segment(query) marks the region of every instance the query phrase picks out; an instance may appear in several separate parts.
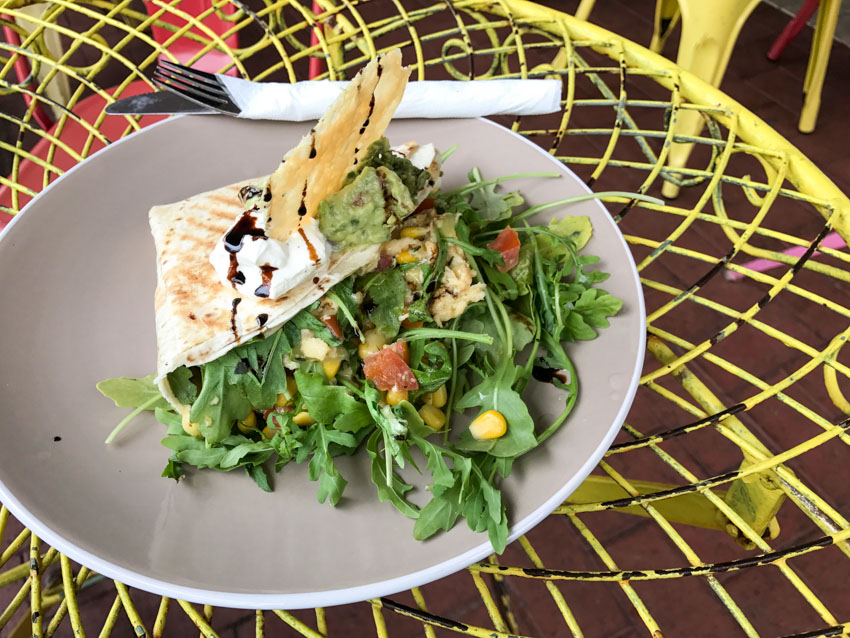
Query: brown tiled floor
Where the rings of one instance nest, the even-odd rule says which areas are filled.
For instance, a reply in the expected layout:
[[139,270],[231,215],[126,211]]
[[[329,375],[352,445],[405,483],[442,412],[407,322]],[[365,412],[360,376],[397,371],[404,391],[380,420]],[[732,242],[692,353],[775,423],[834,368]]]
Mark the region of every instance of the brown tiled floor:
[[[767,121],[808,156],[845,192],[850,192],[846,83],[850,73],[850,48],[834,46],[817,132],[806,137],[796,131],[811,30],[804,31],[787,49],[780,64],[769,63],[764,54],[788,17],[764,4],[758,7],[743,29],[722,89]],[[665,637],[724,637],[744,634],[712,588],[725,588],[760,635],[775,636],[814,630],[827,624],[774,567],[719,574],[714,582],[702,578],[633,582],[633,588],[659,624]],[[688,564],[682,553],[655,522],[610,511],[580,518],[621,569],[678,567]],[[620,584],[567,581],[555,584],[587,637],[615,638],[647,635],[645,627]],[[747,325],[713,347],[711,352],[734,362],[769,383],[785,377],[807,358]],[[785,292],[780,300],[761,310],[759,319],[819,349],[844,326],[835,313]],[[551,517],[527,535],[545,564],[571,570],[604,570],[606,566],[567,517]],[[794,568],[840,622],[850,620],[850,568],[834,547],[794,560]],[[847,467],[847,446],[835,439],[788,463],[801,480],[846,515],[850,510],[850,482],[825,469]],[[508,579],[504,585],[512,600],[521,635],[553,637],[568,634],[561,614],[543,580]],[[665,443],[663,449],[702,479],[734,469],[740,462],[740,450],[710,428]],[[783,403],[772,398],[739,417],[773,451],[782,451],[816,434],[819,428]],[[432,613],[470,623],[491,626],[468,573],[463,572],[421,588]],[[653,1],[600,0],[591,18],[598,24],[639,43],[650,40]],[[643,433],[659,432],[694,420],[673,405],[655,400],[648,391],[639,393],[628,423]],[[680,484],[683,479],[649,449],[609,457],[610,464],[626,477]],[[720,533],[679,526],[675,528],[703,562],[721,562],[751,555]],[[701,342],[732,321],[718,313],[683,311],[654,323],[692,342]],[[767,287],[749,280],[733,284],[716,276],[699,293],[741,311],[763,296]],[[754,393],[750,384],[701,360],[690,366],[726,406]],[[700,278],[710,266],[691,259],[668,257],[643,270],[643,276],[684,288]],[[786,199],[771,214],[769,226],[804,237],[815,237],[823,220]],[[787,391],[789,396],[837,422],[842,417],[827,398],[819,370],[800,380]],[[328,626],[342,635],[363,636],[373,624],[371,607],[364,604],[327,609]],[[788,505],[779,512],[781,548],[812,540],[821,534],[797,508]],[[712,255],[724,255],[730,244],[718,227],[699,222],[677,244]],[[623,222],[622,230],[639,229],[642,236],[663,239],[678,221],[669,216],[634,210]],[[223,638],[254,636],[253,612],[217,609],[213,624]],[[794,282],[850,306],[848,287],[805,271]],[[103,619],[114,597],[110,586],[104,582],[84,594],[83,615]],[[384,613],[391,637],[422,636],[422,626],[391,613]],[[723,189],[730,216],[752,214],[741,191]],[[134,599],[146,619],[153,618],[159,599],[134,591]],[[610,125],[610,117],[593,111],[574,114],[581,126]],[[516,543],[502,557],[503,564],[531,566],[531,561]],[[169,616],[168,635],[187,635],[192,627],[181,613]],[[636,187],[617,183],[618,173],[607,171],[595,188]],[[273,637],[297,635],[267,614]],[[665,295],[647,290],[647,304],[650,311],[669,301]],[[635,79],[629,87],[630,98],[652,93],[652,88]],[[578,0],[544,0],[544,4],[572,12]],[[702,192],[700,186],[683,192],[677,203],[694,203]],[[752,158],[736,157],[741,170],[762,174]],[[577,156],[598,153],[595,142],[582,139],[590,148]],[[412,606],[412,597],[407,592],[392,598]],[[659,384],[684,397],[678,386],[663,380]],[[0,609],[13,594],[0,588]],[[128,627],[119,623],[115,636],[130,635]],[[312,612],[298,612],[296,616],[313,624]],[[617,153],[636,154],[624,141]],[[67,622],[56,636],[70,636]],[[446,630],[436,630],[438,636],[455,635]],[[429,5],[428,0],[416,0],[410,4]],[[5,540],[18,529],[12,524]],[[706,160],[695,155],[693,165]],[[641,259],[648,251],[634,250]],[[630,438],[622,432],[616,442]]]

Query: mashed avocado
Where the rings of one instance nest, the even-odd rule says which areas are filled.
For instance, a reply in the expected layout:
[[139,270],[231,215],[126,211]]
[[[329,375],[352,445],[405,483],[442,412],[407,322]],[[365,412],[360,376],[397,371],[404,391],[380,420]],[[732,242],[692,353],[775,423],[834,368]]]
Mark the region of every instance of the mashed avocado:
[[402,180],[395,172],[384,166],[366,166],[346,185],[338,192],[325,198],[318,206],[319,229],[326,238],[340,249],[361,245],[381,243],[390,239],[392,230],[403,218],[413,212],[415,205],[408,189]]
[[427,170],[418,168],[408,159],[391,151],[387,138],[383,137],[372,143],[367,150],[367,154],[358,165],[356,170],[349,173],[344,183],[346,185],[354,180],[356,176],[368,167],[376,168],[385,167],[391,170],[403,183],[413,199],[426,185],[430,176]]

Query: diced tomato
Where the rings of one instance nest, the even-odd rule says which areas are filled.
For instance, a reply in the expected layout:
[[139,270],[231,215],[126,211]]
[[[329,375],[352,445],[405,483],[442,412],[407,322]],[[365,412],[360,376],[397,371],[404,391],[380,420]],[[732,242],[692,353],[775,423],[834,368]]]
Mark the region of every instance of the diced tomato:
[[386,347],[396,350],[395,351],[401,356],[405,363],[409,364],[410,360],[409,348],[407,342],[403,340],[399,340]]
[[499,234],[494,241],[488,244],[488,248],[499,251],[506,265],[497,267],[500,272],[506,272],[516,266],[519,260],[520,244],[518,233],[510,227],[506,227]]
[[429,197],[424,199],[418,206],[414,212],[419,212],[425,210],[430,209],[434,207],[435,200]]
[[343,340],[343,334],[339,324],[337,320],[336,315],[330,315],[332,316],[322,317],[321,320],[329,330],[336,339]]
[[417,379],[408,365],[395,347],[388,347],[366,358],[363,364],[364,377],[374,382],[378,390],[415,390],[419,388]]

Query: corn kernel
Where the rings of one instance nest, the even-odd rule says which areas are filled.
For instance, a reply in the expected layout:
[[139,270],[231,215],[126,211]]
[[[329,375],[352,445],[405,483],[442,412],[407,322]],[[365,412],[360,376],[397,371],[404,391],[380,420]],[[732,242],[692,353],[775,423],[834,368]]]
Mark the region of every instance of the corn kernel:
[[417,258],[407,250],[399,252],[396,258],[397,263],[402,264],[406,264],[416,262]]
[[325,359],[322,363],[323,369],[325,373],[329,380],[333,380],[337,373],[341,365],[341,359]]
[[438,408],[441,408],[447,404],[447,392],[444,384],[438,388],[438,389],[431,393],[426,394],[424,397],[424,403],[427,405],[431,405]]
[[422,227],[407,227],[401,229],[400,234],[400,238],[424,239],[428,234],[428,228]]
[[505,418],[500,412],[493,410],[489,410],[480,415],[470,424],[469,429],[471,435],[478,440],[490,440],[498,438],[506,434],[507,426]]
[[427,426],[435,430],[441,429],[446,424],[446,416],[442,410],[431,405],[425,405],[420,408],[418,412],[421,417]]
[[330,345],[314,336],[311,330],[306,329],[302,329],[301,334],[301,342],[298,347],[305,358],[319,361],[323,361],[330,353],[331,349]]
[[190,422],[190,410],[187,408],[182,415],[182,426],[185,433],[195,437],[200,437],[201,434],[198,423]]
[[409,396],[408,390],[396,390],[392,389],[387,391],[385,400],[387,404],[392,406],[397,405],[403,401],[407,401]]
[[369,356],[377,353],[386,344],[386,340],[381,332],[375,329],[366,331],[364,336],[365,338],[365,342],[358,345],[358,353],[361,359],[364,360]]
[[291,404],[292,398],[297,390],[297,385],[293,376],[287,374],[286,381],[286,392],[278,394],[275,405],[279,407],[285,407]]
[[306,411],[302,411],[297,414],[293,417],[293,421],[296,425],[301,426],[306,426],[315,424],[316,422]]
[[256,414],[252,410],[246,418],[237,421],[237,429],[244,434],[249,434],[256,428],[257,424]]

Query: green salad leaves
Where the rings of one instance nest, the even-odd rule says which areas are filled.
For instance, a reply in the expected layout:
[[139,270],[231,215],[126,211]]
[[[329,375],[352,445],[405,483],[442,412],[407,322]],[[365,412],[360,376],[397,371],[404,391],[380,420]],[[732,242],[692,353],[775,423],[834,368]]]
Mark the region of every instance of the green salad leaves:
[[[595,338],[623,303],[599,287],[609,276],[595,268],[599,258],[581,253],[593,233],[588,217],[565,216],[540,226],[525,221],[540,207],[527,209],[519,192],[506,192],[473,169],[467,185],[428,199],[432,258],[425,260],[393,259],[375,272],[353,276],[333,287],[322,301],[304,309],[277,331],[255,339],[202,366],[174,370],[166,378],[182,409],[178,411],[162,398],[151,377],[110,379],[97,387],[118,406],[136,409],[110,436],[110,440],[138,412],[151,409],[167,431],[162,443],[171,453],[162,475],[178,480],[190,467],[228,471],[241,468],[264,490],[272,491],[274,473],[289,463],[306,464],[308,479],[317,483],[318,501],[338,504],[348,483],[334,460],[341,455],[368,455],[378,498],[414,520],[413,537],[422,540],[453,527],[462,517],[473,531],[486,532],[496,552],[503,552],[509,535],[509,517],[499,486],[517,459],[539,445],[565,422],[579,395],[579,378],[568,354],[569,344]],[[407,197],[425,186],[428,174],[396,160],[383,141],[370,150],[370,159],[347,182],[353,188],[390,163]],[[532,381],[552,383],[564,391],[561,413],[552,423],[535,423],[523,396]],[[465,423],[489,410],[496,412],[506,425],[503,434],[478,440]],[[306,334],[327,344],[329,354],[322,362],[306,356]],[[438,294],[457,299],[458,311],[448,321],[434,310]],[[427,489],[418,489],[404,478],[410,471],[429,477]],[[457,250],[465,257],[465,266],[457,266]]]

